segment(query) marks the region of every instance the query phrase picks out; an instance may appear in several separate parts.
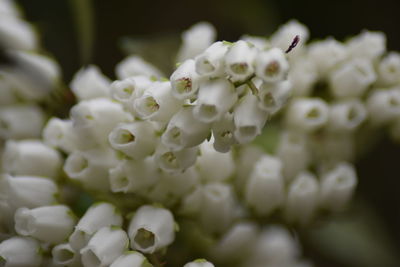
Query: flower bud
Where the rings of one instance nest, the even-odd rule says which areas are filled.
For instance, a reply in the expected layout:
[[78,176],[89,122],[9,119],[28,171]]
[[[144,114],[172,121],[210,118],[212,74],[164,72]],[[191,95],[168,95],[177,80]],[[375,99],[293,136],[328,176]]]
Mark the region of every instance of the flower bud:
[[282,205],[284,200],[284,181],[282,175],[282,164],[279,159],[268,155],[265,155],[257,161],[246,185],[245,198],[247,204],[253,209],[256,214],[264,216],[269,214]]
[[119,63],[117,65],[115,70],[117,78],[120,79],[124,79],[135,76],[145,76],[149,77],[153,76],[158,78],[163,76],[161,72],[155,67],[138,56],[131,56],[126,58]]
[[95,232],[104,227],[113,226],[122,226],[122,217],[116,207],[111,204],[107,203],[96,203],[87,210],[84,215],[79,221],[75,227],[74,231],[69,238],[69,243],[74,251],[78,251],[84,247],[85,247],[88,242]]
[[57,205],[53,206],[44,206],[32,209],[24,208],[20,208],[16,211],[14,219],[15,219],[15,229],[18,234],[25,236],[30,236],[47,243],[56,244],[60,243],[67,239],[72,232],[75,224],[75,218],[71,210],[67,206],[61,205]]
[[225,56],[225,71],[231,78],[233,82],[239,81],[243,81],[247,79],[254,74],[254,60],[257,52],[255,48],[251,45],[243,40],[239,40],[232,45],[228,50]]
[[234,136],[237,141],[242,144],[247,143],[253,140],[256,136],[260,134],[266,122],[267,118],[267,113],[259,107],[259,102],[256,96],[251,94],[248,94],[243,97],[235,107],[233,114],[235,127]]
[[287,111],[286,112],[286,121],[289,127],[301,131],[306,132],[310,132],[315,130],[321,127],[326,123],[328,119],[329,111],[327,104],[321,99],[317,98],[296,98],[290,103]]
[[109,136],[109,140],[110,144],[113,148],[122,152],[126,155],[132,158],[137,160],[142,159],[147,156],[153,153],[157,144],[158,139],[153,125],[147,121],[136,121],[131,123],[123,123],[116,126],[111,132]]
[[40,244],[34,238],[14,236],[9,239],[5,240],[0,243],[0,262],[2,266],[7,267],[20,267],[24,266],[37,267],[41,266],[42,258],[40,254]]
[[26,22],[16,17],[8,16],[3,16],[3,14],[0,18],[0,38],[2,42],[3,47],[7,49],[26,50],[34,50],[37,48],[38,44],[37,36],[32,27]]
[[200,75],[207,77],[218,77],[224,74],[224,57],[228,49],[228,45],[227,45],[220,41],[214,43],[210,46],[202,53],[195,58],[195,62],[196,72]]
[[24,175],[41,176],[53,178],[53,179],[57,177],[62,164],[60,155],[57,151],[44,144],[40,141],[34,140],[26,140],[22,141],[7,141],[3,155],[3,168],[4,172],[14,175]]
[[362,96],[367,89],[376,79],[376,75],[374,71],[372,63],[368,60],[363,58],[359,58],[346,62],[342,63],[336,70],[330,73],[329,80],[330,89],[332,94],[337,98],[347,98],[358,97]]
[[191,27],[182,34],[182,43],[179,49],[177,57],[177,61],[180,62],[193,58],[201,53],[214,42],[216,34],[216,30],[210,23],[204,22],[199,22]]
[[0,107],[0,138],[7,139],[16,139],[33,138],[39,138],[45,121],[45,116],[42,110],[36,106],[32,105],[12,105],[14,106]]
[[137,210],[129,225],[128,235],[131,241],[131,248],[144,253],[152,253],[167,246],[172,243],[175,237],[174,220],[172,213],[167,209],[144,205]]
[[106,97],[110,96],[110,81],[107,77],[103,75],[98,67],[91,64],[90,66],[82,68],[74,75],[73,79],[70,84],[72,91],[79,101],[83,100],[87,100],[102,97]]
[[289,65],[282,50],[278,48],[274,48],[264,51],[259,52],[256,57],[255,64],[255,69],[256,75],[266,82],[277,82],[282,81],[285,77],[289,69]]
[[200,121],[195,118],[193,114],[194,106],[184,106],[172,117],[168,124],[167,128],[161,137],[162,143],[173,150],[180,150],[184,148],[189,148],[200,144],[206,139],[210,132],[210,128],[209,124]]
[[88,243],[86,247],[82,248],[80,251],[81,256],[83,265],[87,267],[103,267],[110,266],[110,264],[120,256],[122,255],[124,251],[128,248],[129,244],[129,240],[127,235],[125,231],[116,227],[103,227],[95,233]]
[[169,82],[154,82],[153,85],[146,89],[141,97],[137,98],[134,102],[134,106],[135,110],[138,114],[141,119],[150,120],[160,122],[166,122],[178,111],[181,106],[181,100],[176,99],[172,94],[171,83]]

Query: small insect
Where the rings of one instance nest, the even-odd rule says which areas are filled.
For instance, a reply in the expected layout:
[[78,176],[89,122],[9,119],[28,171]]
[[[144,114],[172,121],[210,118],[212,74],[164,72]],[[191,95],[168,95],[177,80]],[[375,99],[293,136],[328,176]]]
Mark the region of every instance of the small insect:
[[285,53],[289,53],[290,51],[296,47],[300,40],[300,36],[298,35],[296,35],[293,40],[289,47],[288,48],[285,52]]

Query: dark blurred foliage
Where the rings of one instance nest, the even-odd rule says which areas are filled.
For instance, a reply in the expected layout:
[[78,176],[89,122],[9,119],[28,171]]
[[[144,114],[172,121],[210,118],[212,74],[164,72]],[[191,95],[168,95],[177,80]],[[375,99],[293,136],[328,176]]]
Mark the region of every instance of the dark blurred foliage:
[[[93,63],[98,65],[108,77],[114,78],[114,67],[125,55],[126,51],[136,51],[145,53],[150,60],[173,59],[173,52],[178,46],[179,34],[197,21],[210,21],[218,30],[218,39],[234,40],[243,34],[268,35],[284,22],[294,18],[308,26],[311,32],[311,39],[333,36],[340,41],[365,29],[384,31],[387,36],[388,49],[400,51],[399,16],[400,0],[333,0],[329,1],[315,0],[251,0],[241,1],[227,0],[178,1],[155,0],[151,1],[69,0],[19,0],[25,15],[39,30],[44,49],[50,52],[58,61],[62,67],[65,81],[68,84],[73,74],[84,64]],[[358,162],[359,184],[357,197],[379,222],[361,233],[361,238],[376,231],[386,236],[395,250],[400,251],[400,148],[385,138],[365,157]],[[312,242],[312,238],[308,239],[305,232],[305,253],[316,262],[317,266],[331,267],[336,266],[357,266],[321,251],[319,245]],[[339,242],[337,246],[341,246],[351,254],[360,251],[349,246],[353,243]],[[82,9],[82,1],[91,5],[91,11]],[[358,218],[358,223],[368,225],[369,221]],[[350,210],[349,220],[359,212]],[[158,64],[164,71],[171,66]],[[163,50],[156,50],[163,46],[169,47]],[[382,246],[376,242],[375,247]]]

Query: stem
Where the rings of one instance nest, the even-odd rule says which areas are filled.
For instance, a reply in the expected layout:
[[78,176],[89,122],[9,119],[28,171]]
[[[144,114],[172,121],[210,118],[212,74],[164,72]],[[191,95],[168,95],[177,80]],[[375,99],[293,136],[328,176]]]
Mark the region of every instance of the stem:
[[257,95],[258,91],[258,90],[257,88],[251,80],[248,80],[246,83],[249,87],[254,95]]

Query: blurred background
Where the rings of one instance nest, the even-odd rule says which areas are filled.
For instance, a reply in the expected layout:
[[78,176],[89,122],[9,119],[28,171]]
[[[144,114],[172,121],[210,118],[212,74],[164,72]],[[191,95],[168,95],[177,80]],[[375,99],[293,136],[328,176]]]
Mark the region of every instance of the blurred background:
[[[309,27],[312,39],[324,38],[330,36],[343,40],[365,29],[382,31],[387,34],[387,49],[400,51],[399,16],[400,0],[340,0],[332,1],[310,0],[297,1],[293,0],[253,0],[239,1],[229,0],[175,1],[155,0],[151,1],[127,0],[56,0],[18,0],[28,21],[32,22],[40,33],[43,47],[48,52],[56,58],[62,67],[64,80],[67,85],[75,72],[82,66],[88,64],[97,64],[109,78],[114,78],[114,66],[127,55],[131,53],[139,53],[163,70],[168,75],[172,69],[174,54],[179,45],[181,32],[198,21],[209,21],[217,28],[219,40],[235,40],[244,34],[269,36],[280,25],[291,19],[296,19]],[[329,223],[320,221],[310,229],[300,230],[300,238],[305,251],[305,255],[313,260],[316,266],[332,267],[375,266],[389,267],[400,266],[398,259],[400,252],[400,147],[390,142],[386,135],[357,163],[359,183],[354,203],[347,213],[342,214]]]

